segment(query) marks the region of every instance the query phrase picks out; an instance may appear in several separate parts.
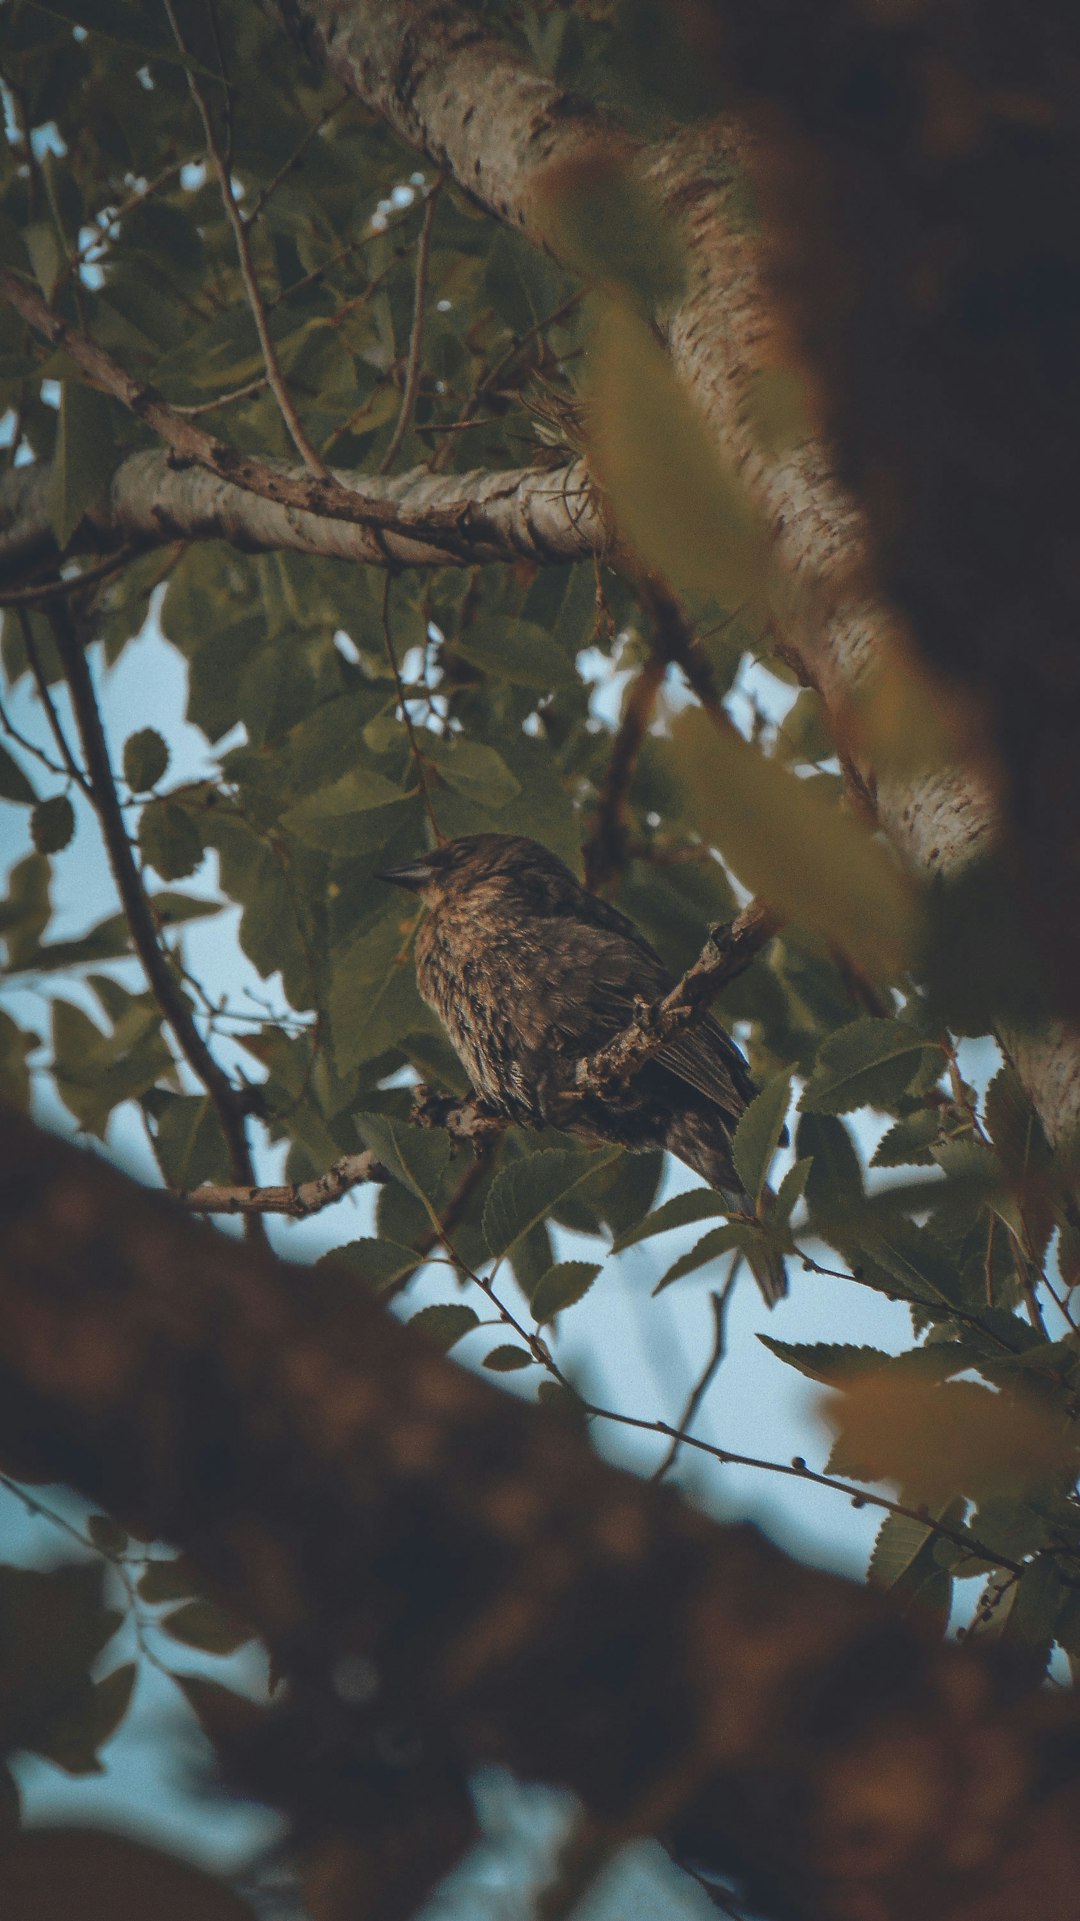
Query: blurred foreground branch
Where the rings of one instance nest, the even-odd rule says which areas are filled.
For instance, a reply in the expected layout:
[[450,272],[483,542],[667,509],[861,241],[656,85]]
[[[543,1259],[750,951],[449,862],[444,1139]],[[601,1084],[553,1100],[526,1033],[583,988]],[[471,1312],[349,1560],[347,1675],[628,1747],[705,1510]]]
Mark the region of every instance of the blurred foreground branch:
[[572,1788],[613,1837],[664,1829],[681,1852],[738,1880],[756,1910],[830,1921],[907,1921],[916,1902],[924,1921],[1071,1917],[1080,1867],[1080,1743],[1075,1705],[921,1632],[868,1590],[796,1564],[748,1527],[718,1527],[671,1496],[597,1460],[577,1425],[473,1379],[387,1315],[351,1275],[290,1267],[191,1223],[173,1204],[10,1115],[0,1122],[0,1452],[12,1472],[67,1482],[139,1531],[183,1546],[222,1600],[260,1631],[292,1688],[249,1736],[223,1741],[236,1777],[292,1814],[309,1857],[335,1867],[330,1913],[357,1920],[409,1915],[470,1838],[464,1782],[476,1765],[496,1761]]

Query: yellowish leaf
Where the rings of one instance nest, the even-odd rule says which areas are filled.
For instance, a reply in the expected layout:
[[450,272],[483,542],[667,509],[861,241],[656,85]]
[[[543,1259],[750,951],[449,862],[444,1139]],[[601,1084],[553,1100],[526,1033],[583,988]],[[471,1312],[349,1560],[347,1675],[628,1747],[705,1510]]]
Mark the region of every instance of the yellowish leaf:
[[703,836],[719,850],[740,881],[778,913],[839,947],[875,978],[889,977],[903,967],[916,941],[915,889],[883,845],[812,782],[801,780],[743,740],[735,730],[718,730],[699,708],[680,714],[673,726],[675,764],[687,786],[693,817]]
[[909,1499],[931,1504],[961,1493],[975,1498],[1020,1491],[1063,1469],[1076,1473],[1076,1441],[1064,1432],[1060,1413],[1036,1404],[1014,1399],[971,1381],[936,1383],[878,1375],[865,1377],[826,1402],[825,1415],[838,1436],[831,1462],[842,1471],[864,1480],[897,1482]]
[[704,419],[677,381],[668,360],[644,321],[626,307],[609,306],[604,312],[592,352],[593,367],[590,442],[592,465],[610,500],[618,526],[647,564],[661,571],[676,589],[712,596],[730,607],[752,598],[762,585],[768,552],[766,528],[736,474],[724,462]]

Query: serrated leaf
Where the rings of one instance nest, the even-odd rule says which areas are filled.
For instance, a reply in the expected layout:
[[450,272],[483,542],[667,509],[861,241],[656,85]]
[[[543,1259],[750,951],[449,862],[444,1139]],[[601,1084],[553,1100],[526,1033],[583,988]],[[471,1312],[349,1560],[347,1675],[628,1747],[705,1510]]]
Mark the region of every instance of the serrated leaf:
[[886,1589],[893,1587],[910,1568],[920,1553],[933,1538],[933,1529],[925,1523],[907,1515],[887,1514],[878,1533],[870,1560],[867,1577],[871,1585]]
[[487,673],[515,684],[547,691],[576,684],[574,666],[562,649],[538,623],[523,620],[476,621],[446,644],[446,649]]
[[852,1384],[842,1393],[829,1398],[825,1412],[838,1437],[834,1455],[848,1464],[843,1470],[861,1479],[897,1482],[910,1500],[932,1502],[963,1494],[973,1497],[1020,1492],[1065,1469],[1075,1475],[1077,1455],[1052,1408],[1002,1395],[969,1380],[934,1383],[880,1373]]
[[682,1255],[670,1266],[653,1289],[654,1296],[679,1279],[727,1253],[735,1250],[748,1253],[761,1245],[761,1235],[750,1223],[730,1222],[712,1230],[696,1243],[695,1247]]
[[377,1291],[381,1291],[421,1264],[423,1258],[416,1250],[396,1241],[381,1236],[359,1238],[332,1250],[322,1258],[325,1262],[343,1264],[356,1270],[363,1279]]
[[166,882],[185,878],[197,868],[203,858],[203,842],[196,823],[188,811],[171,801],[155,800],[143,808],[139,824],[138,839],[143,858]]
[[870,1165],[876,1167],[892,1167],[908,1165],[932,1165],[933,1158],[929,1150],[938,1137],[941,1126],[941,1114],[934,1109],[922,1108],[894,1123],[881,1139],[870,1160]]
[[336,780],[310,794],[300,803],[286,810],[282,816],[282,826],[302,841],[318,848],[329,846],[331,852],[338,844],[333,830],[347,829],[350,816],[384,809],[403,800],[402,789],[373,768],[358,765]]
[[162,1619],[159,1624],[170,1636],[183,1644],[211,1654],[222,1656],[230,1655],[253,1638],[253,1630],[210,1600],[198,1599],[185,1603]]
[[1013,1067],[1006,1063],[992,1079],[986,1092],[985,1109],[987,1128],[1006,1173],[1012,1181],[1023,1182],[1048,1165],[1051,1155],[1040,1121]]
[[570,1260],[554,1264],[541,1277],[530,1297],[531,1311],[538,1325],[543,1325],[554,1319],[556,1315],[578,1302],[588,1293],[601,1270],[598,1263]]
[[682,1226],[695,1224],[701,1220],[727,1214],[727,1206],[713,1189],[701,1187],[691,1189],[673,1196],[613,1242],[611,1252],[616,1254],[641,1241]]
[[479,1317],[472,1308],[460,1303],[440,1303],[427,1306],[410,1317],[409,1325],[421,1331],[444,1351],[448,1351],[461,1339],[480,1325]]
[[48,503],[50,519],[60,551],[65,550],[88,510],[104,496],[117,459],[110,408],[104,395],[74,379],[65,379],[62,384],[59,422],[50,477]]
[[791,1097],[791,1077],[783,1073],[774,1078],[751,1102],[740,1118],[732,1142],[732,1154],[736,1170],[746,1192],[757,1206],[783,1127]]
[[496,1347],[485,1357],[483,1363],[484,1367],[496,1372],[506,1372],[517,1371],[536,1364],[535,1357],[526,1350],[511,1344],[505,1344]]
[[812,1167],[812,1156],[796,1161],[784,1176],[777,1191],[774,1203],[767,1217],[770,1226],[779,1232],[786,1232],[790,1226],[791,1219],[807,1187]]
[[863,1185],[859,1160],[843,1122],[837,1117],[812,1113],[801,1113],[796,1132],[796,1151],[798,1158],[811,1160],[805,1190],[811,1214],[825,1222],[855,1211],[863,1200]]
[[18,804],[34,806],[37,798],[36,792],[29,778],[5,746],[0,742],[0,798]]
[[75,828],[75,816],[70,800],[64,795],[57,795],[35,803],[30,818],[31,837],[36,851],[43,856],[53,855],[63,850],[71,841]]
[[145,792],[155,786],[164,776],[168,769],[170,757],[169,748],[160,733],[151,726],[137,731],[128,737],[123,750],[123,767],[125,780],[133,792]]
[[879,1371],[891,1358],[887,1352],[870,1347],[829,1343],[791,1344],[759,1332],[757,1338],[769,1351],[807,1377],[834,1386],[868,1373]]
[[433,1130],[416,1128],[386,1115],[363,1113],[356,1116],[356,1126],[361,1137],[396,1179],[408,1188],[422,1202],[430,1219],[438,1226],[437,1208],[439,1189],[450,1157],[450,1144],[446,1134]]
[[554,1205],[597,1170],[616,1158],[619,1150],[613,1147],[593,1154],[546,1149],[511,1162],[498,1172],[488,1195],[483,1216],[483,1233],[490,1255],[498,1257],[506,1253],[520,1237],[547,1217]]
[[866,1016],[832,1033],[821,1044],[815,1069],[803,1093],[800,1105],[803,1111],[840,1114],[868,1104],[888,1108],[902,1094],[929,1050],[921,1037],[898,1022]]
[[842,949],[874,978],[890,978],[907,964],[917,935],[916,898],[911,881],[859,821],[839,810],[819,779],[800,779],[741,738],[734,729],[717,731],[699,708],[679,713],[672,725],[671,766],[686,788],[689,816],[709,844],[717,847],[741,882],[780,914]]

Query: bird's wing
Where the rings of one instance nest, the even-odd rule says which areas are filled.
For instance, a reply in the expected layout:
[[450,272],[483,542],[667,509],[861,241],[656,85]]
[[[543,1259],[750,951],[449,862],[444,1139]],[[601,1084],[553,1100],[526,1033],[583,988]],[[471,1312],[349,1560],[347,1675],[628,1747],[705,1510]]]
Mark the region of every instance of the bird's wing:
[[[631,1024],[637,996],[655,1001],[672,987],[675,981],[650,945],[626,918],[605,903],[596,903],[604,912],[599,924],[576,921],[574,941],[578,996],[572,1017],[564,1024],[568,1037],[577,1046],[583,1042],[590,1050]],[[717,1022],[708,1015],[672,1036],[656,1057],[659,1066],[737,1119],[757,1091],[742,1053]]]

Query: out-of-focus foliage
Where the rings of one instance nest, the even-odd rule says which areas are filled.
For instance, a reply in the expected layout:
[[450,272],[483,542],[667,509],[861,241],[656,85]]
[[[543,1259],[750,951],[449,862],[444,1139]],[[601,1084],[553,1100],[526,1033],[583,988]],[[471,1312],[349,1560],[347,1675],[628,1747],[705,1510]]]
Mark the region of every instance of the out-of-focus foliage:
[[[833,1475],[892,1483],[871,1577],[946,1619],[954,1581],[969,1582],[971,1632],[1003,1636],[1040,1664],[1055,1642],[1080,1661],[1080,1514],[1074,1487],[1080,1356],[1068,1291],[1080,1274],[1080,1232],[1065,1200],[1070,1167],[1051,1153],[1013,1070],[1005,1065],[980,1100],[957,1066],[956,1035],[987,1032],[1005,968],[976,911],[925,910],[947,933],[922,965],[920,910],[885,850],[845,806],[842,775],[813,693],[739,741],[670,682],[629,778],[611,894],[678,972],[736,907],[735,877],[790,912],[791,925],[720,998],[763,1088],[736,1136],[736,1162],[760,1216],[728,1224],[709,1190],[676,1196],[653,1211],[660,1157],[587,1152],[562,1135],[509,1132],[479,1169],[441,1133],[408,1125],[414,1079],[464,1093],[463,1073],[414,987],[414,903],[374,878],[442,835],[498,829],[535,835],[579,870],[612,760],[612,725],[596,715],[595,687],[625,673],[628,706],[652,636],[629,577],[603,567],[502,564],[395,576],[333,560],[194,542],[134,557],[95,594],[95,626],[109,663],[135,648],[151,609],[188,668],[188,712],[216,769],[199,782],[175,780],[148,684],[142,724],[111,747],[120,800],[158,929],[209,1045],[244,1053],[269,1141],[287,1145],[286,1179],[306,1180],[369,1144],[395,1176],[379,1193],[375,1233],[342,1248],[357,1285],[398,1291],[451,1208],[455,1277],[417,1319],[444,1349],[492,1318],[480,1279],[511,1269],[523,1300],[517,1332],[492,1331],[485,1363],[567,1403],[573,1392],[551,1367],[551,1328],[586,1295],[609,1252],[700,1222],[703,1238],[662,1270],[658,1286],[697,1285],[763,1236],[788,1253],[797,1285],[800,1250],[911,1307],[912,1347],[897,1357],[849,1346],[828,1326],[815,1346],[770,1343],[781,1360],[839,1391]],[[2,252],[126,368],[246,451],[296,457],[273,396],[183,66],[161,20],[134,5],[20,3],[0,28],[11,136],[2,154]],[[398,424],[429,172],[301,58],[258,7],[236,0],[218,13],[219,43],[198,36],[197,68],[227,150],[283,375],[312,442],[333,465],[376,472]],[[101,1137],[121,1104],[138,1103],[165,1183],[178,1191],[231,1178],[215,1104],[180,1065],[159,1003],[134,978],[130,932],[119,910],[75,936],[53,932],[49,866],[73,834],[72,784],[44,727],[37,756],[10,734],[0,749],[0,794],[27,822],[0,915],[10,974],[50,986],[50,1037],[0,1016],[0,1071],[5,1098],[29,1101],[32,1072],[51,1079],[75,1126]],[[579,372],[592,324],[578,282],[444,185],[434,215],[418,399],[396,465],[465,471],[561,458],[551,421],[577,434]],[[620,233],[615,263],[596,255],[610,304],[589,405],[601,472],[639,550],[685,591],[717,702],[769,640],[755,600],[764,564],[760,528],[681,398],[640,314],[619,303],[628,242]],[[102,1518],[89,1545],[120,1577],[109,1607],[84,1569],[35,1576],[0,1567],[0,1606],[22,1675],[4,1704],[4,1740],[86,1770],[125,1713],[134,1668],[89,1669],[114,1628],[113,1598],[144,1626],[215,1658],[244,1638],[174,1563],[146,1554]],[[58,541],[68,540],[124,455],[153,442],[146,428],[0,312],[0,403],[15,419],[21,459],[52,463],[48,509]],[[181,973],[184,924],[223,903],[238,909],[239,943],[276,1006],[265,1018],[236,1017],[214,981]],[[604,65],[607,25],[575,10],[516,20],[546,69],[632,100],[625,70]],[[38,603],[3,620],[6,685],[61,680],[50,620]],[[183,1682],[211,1733],[221,1701],[210,1679]],[[596,1259],[561,1259],[552,1226],[591,1236]],[[888,1122],[869,1166],[849,1119],[860,1114]],[[781,1179],[773,1165],[786,1116],[795,1154]]]

